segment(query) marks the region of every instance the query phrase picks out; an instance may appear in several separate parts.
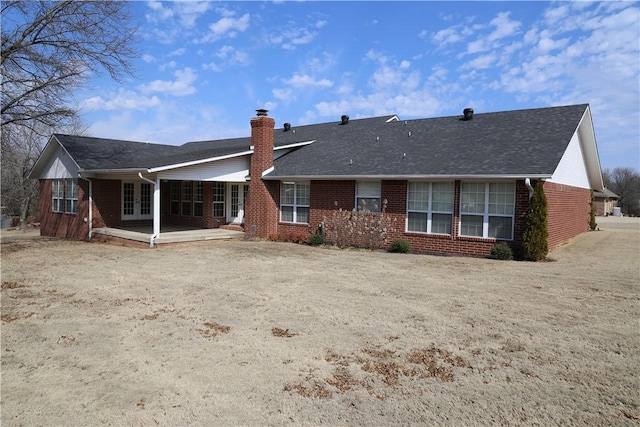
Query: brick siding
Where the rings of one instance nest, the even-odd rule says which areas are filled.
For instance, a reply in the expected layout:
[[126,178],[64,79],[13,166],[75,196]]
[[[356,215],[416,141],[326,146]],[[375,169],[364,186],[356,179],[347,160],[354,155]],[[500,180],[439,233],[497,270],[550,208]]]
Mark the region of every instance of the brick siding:
[[544,191],[547,197],[548,211],[549,251],[570,239],[584,232],[589,231],[590,199],[590,190],[559,184],[548,182],[544,182]]
[[40,182],[40,233],[42,236],[55,237],[59,237],[82,240],[88,238],[88,182],[80,179],[78,181],[78,202],[77,213],[71,213],[53,212],[52,199],[52,179],[42,179]]
[[267,238],[277,233],[277,226],[279,212],[278,203],[278,191],[279,187],[276,182],[263,181],[261,174],[273,166],[274,136],[275,120],[266,116],[259,116],[251,119],[251,144],[254,148],[254,152],[251,157],[249,190],[245,206],[245,232],[247,237],[254,237]]

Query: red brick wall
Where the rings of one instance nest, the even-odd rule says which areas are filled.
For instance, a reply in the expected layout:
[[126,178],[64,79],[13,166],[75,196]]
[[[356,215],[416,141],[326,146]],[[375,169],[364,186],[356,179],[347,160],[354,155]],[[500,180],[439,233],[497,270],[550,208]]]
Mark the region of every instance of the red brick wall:
[[245,206],[245,232],[248,237],[258,237],[265,238],[278,233],[278,217],[279,213],[277,192],[279,187],[276,182],[262,180],[262,173],[273,166],[274,130],[275,120],[266,116],[259,116],[251,119],[251,143],[255,150],[251,157],[249,190]]
[[52,180],[48,179],[44,179],[40,181],[40,232],[41,236],[70,238],[73,239],[86,239],[88,236],[88,182],[81,179],[78,180],[78,208],[76,214],[52,212]]
[[92,179],[93,215],[93,228],[112,227],[117,227],[121,225],[121,189],[122,185],[120,180]]
[[548,211],[549,251],[570,239],[580,234],[589,230],[590,198],[590,190],[576,187],[548,182],[545,182],[543,187],[547,197],[548,207]]
[[[393,240],[398,238],[408,240],[415,252],[477,256],[488,256],[495,243],[494,239],[463,237],[458,236],[460,180],[455,182],[455,190],[453,224],[453,232],[451,236],[422,234],[405,232],[406,226],[407,180],[383,180],[381,184],[381,197],[384,204],[386,200],[385,216],[389,219],[385,222],[388,230],[384,247],[388,247]],[[341,208],[346,216],[355,206],[356,181],[326,181],[311,181],[310,196],[311,211],[309,224],[300,224],[278,223],[277,235],[284,237],[304,233],[312,234],[316,232],[320,223],[325,221],[325,231],[335,230],[332,221],[336,212]],[[517,181],[516,186],[516,201],[514,225],[514,241],[508,242],[513,248],[519,243],[526,219],[528,204],[528,190],[523,181]],[[356,232],[346,244],[355,246],[363,246],[363,237]],[[329,234],[328,238],[336,238]]]

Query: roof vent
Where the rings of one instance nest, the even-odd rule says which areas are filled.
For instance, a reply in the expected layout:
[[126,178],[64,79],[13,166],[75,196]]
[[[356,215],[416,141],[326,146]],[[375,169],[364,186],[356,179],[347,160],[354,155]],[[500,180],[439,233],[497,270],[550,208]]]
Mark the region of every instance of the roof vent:
[[263,116],[267,116],[268,110],[264,109],[257,109],[256,112],[257,112],[257,116],[259,117]]
[[473,119],[474,111],[472,108],[465,108],[463,111],[465,121],[471,120]]
[[289,123],[284,123],[284,132],[286,132],[290,130],[291,128],[291,124]]
[[349,120],[349,116],[347,115],[342,115],[341,118],[341,124],[344,125],[348,124]]

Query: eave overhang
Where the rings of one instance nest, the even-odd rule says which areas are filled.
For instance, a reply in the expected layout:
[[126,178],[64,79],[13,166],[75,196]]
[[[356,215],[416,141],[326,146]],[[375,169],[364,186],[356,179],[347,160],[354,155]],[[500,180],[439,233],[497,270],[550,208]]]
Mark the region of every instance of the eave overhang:
[[266,175],[261,178],[265,180],[289,181],[330,180],[428,180],[522,180],[527,178],[544,180],[553,177],[549,174],[514,174],[498,175],[494,174],[474,175],[445,175],[423,174],[421,175],[307,175],[285,176],[272,176]]

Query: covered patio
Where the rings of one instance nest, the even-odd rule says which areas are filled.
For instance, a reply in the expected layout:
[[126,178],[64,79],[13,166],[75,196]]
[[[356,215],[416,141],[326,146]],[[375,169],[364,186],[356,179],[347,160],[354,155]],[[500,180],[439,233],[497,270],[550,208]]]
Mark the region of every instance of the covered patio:
[[127,240],[134,242],[141,242],[149,244],[150,248],[156,245],[161,245],[175,243],[230,239],[242,239],[245,232],[222,228],[206,229],[173,225],[162,225],[159,236],[154,238],[153,226],[148,226],[125,227],[117,228],[111,227],[93,228],[92,235],[98,235]]

